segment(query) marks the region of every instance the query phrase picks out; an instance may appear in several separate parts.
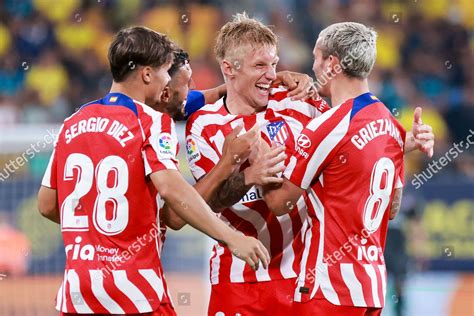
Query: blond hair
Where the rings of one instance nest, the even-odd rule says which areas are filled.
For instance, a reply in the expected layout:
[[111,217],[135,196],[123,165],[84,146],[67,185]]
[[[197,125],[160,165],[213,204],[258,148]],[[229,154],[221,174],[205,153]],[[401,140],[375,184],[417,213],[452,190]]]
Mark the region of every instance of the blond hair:
[[371,28],[359,23],[351,22],[334,23],[320,32],[319,37],[321,40],[321,47],[323,54],[323,58],[327,58],[330,54],[336,56],[340,59],[343,70],[345,74],[351,77],[362,78],[367,78],[373,68],[376,58],[376,43],[377,33]]
[[235,54],[237,49],[243,45],[247,44],[255,48],[259,46],[266,45],[277,47],[278,42],[277,37],[270,28],[259,21],[249,17],[244,11],[243,13],[239,13],[233,16],[233,20],[225,24],[218,32],[215,47],[215,52],[218,62]]

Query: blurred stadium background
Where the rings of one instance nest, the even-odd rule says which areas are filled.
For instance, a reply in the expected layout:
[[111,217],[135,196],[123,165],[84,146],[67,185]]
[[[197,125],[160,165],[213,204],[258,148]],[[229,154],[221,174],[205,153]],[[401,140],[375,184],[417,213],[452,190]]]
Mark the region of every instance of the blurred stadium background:
[[[223,82],[212,52],[215,33],[234,13],[245,11],[271,25],[280,38],[280,68],[312,74],[312,47],[319,31],[330,23],[348,20],[372,25],[379,33],[377,62],[370,81],[372,90],[409,129],[411,125],[413,107],[423,106],[424,121],[433,126],[437,139],[434,159],[415,154],[410,155],[403,212],[391,226],[386,253],[391,278],[384,315],[474,316],[474,150],[466,148],[474,129],[474,2],[470,0],[353,1],[347,0],[201,1],[77,0],[0,0],[0,315],[54,315],[54,297],[59,286],[65,258],[59,227],[40,217],[36,207],[36,193],[51,152],[52,140],[63,120],[82,104],[105,94],[110,85],[106,56],[107,48],[114,33],[123,26],[144,25],[167,34],[190,53],[195,89],[208,89]],[[205,315],[209,293],[207,263],[210,252],[210,240],[186,227],[181,232],[170,232],[165,245],[164,263],[174,302],[180,315]],[[192,181],[183,155],[180,166],[188,179]],[[179,125],[181,136],[185,133]]]

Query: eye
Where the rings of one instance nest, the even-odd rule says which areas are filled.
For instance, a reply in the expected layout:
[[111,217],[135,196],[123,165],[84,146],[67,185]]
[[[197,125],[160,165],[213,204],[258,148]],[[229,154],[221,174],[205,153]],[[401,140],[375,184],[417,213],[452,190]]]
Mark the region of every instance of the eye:
[[257,67],[259,68],[264,67],[264,64],[262,63],[257,63],[256,66]]

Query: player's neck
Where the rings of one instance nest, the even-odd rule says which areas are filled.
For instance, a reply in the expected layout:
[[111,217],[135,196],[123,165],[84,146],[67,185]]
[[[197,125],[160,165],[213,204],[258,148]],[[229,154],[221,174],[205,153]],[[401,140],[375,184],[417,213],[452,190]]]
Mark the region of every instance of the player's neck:
[[230,114],[237,115],[250,115],[256,112],[256,109],[246,102],[246,100],[238,93],[233,89],[228,87],[227,91],[227,95],[225,100],[227,109],[228,110]]
[[369,88],[367,79],[358,79],[343,77],[331,81],[331,102],[332,106],[337,106],[343,103],[348,100],[356,97],[362,94],[369,92]]
[[132,85],[128,83],[125,85],[121,83],[113,82],[110,91],[110,93],[122,93],[135,100],[146,104],[146,100],[145,96],[143,92],[140,92],[141,89],[137,89]]

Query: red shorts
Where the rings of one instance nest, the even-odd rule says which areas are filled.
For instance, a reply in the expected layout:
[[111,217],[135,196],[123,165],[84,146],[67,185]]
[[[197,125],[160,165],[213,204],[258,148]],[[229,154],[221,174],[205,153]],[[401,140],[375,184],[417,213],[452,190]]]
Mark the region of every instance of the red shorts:
[[343,306],[335,305],[328,301],[324,299],[313,299],[309,301],[304,303],[296,302],[293,303],[293,314],[300,316],[326,315],[337,316],[381,316],[382,308],[361,307],[347,306]]
[[[154,311],[149,313],[137,314],[125,314],[128,316],[175,316],[177,315],[174,309],[171,304],[161,304],[158,309]],[[60,312],[60,316],[82,316],[87,315],[89,314],[84,314],[66,313]],[[94,315],[113,316],[113,314],[92,314]]]
[[284,316],[293,315],[292,311],[293,297],[295,286],[295,278],[271,281],[246,283],[228,283],[212,285],[211,294],[208,312],[208,316],[233,316],[237,315],[246,316],[251,316],[255,315],[262,316],[266,315],[277,316]]

